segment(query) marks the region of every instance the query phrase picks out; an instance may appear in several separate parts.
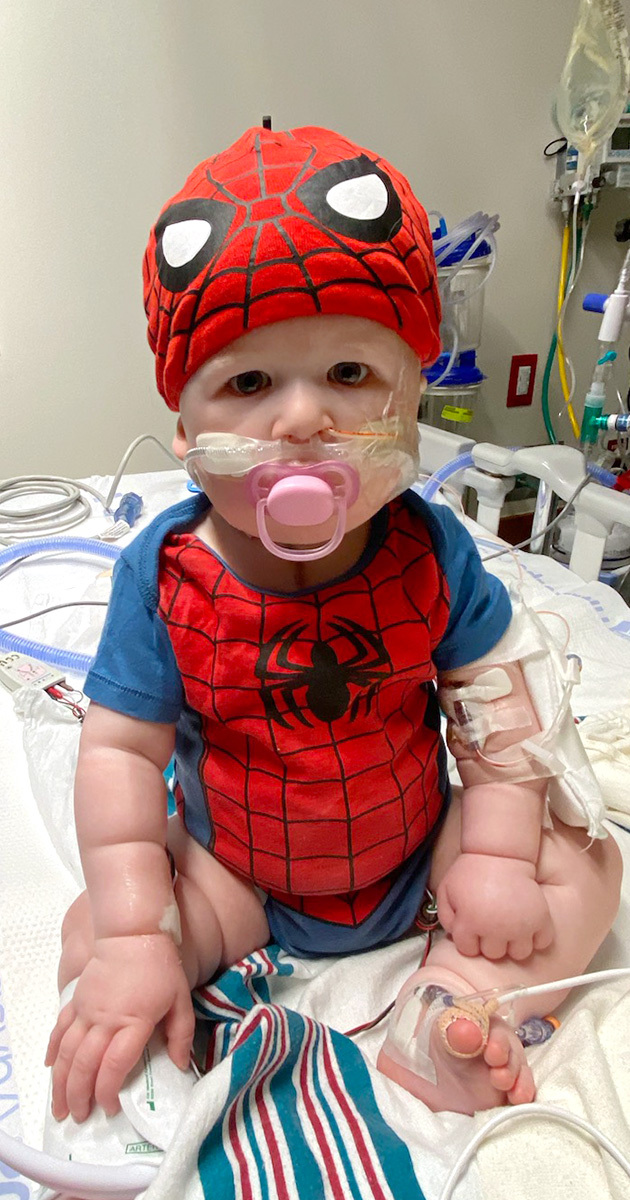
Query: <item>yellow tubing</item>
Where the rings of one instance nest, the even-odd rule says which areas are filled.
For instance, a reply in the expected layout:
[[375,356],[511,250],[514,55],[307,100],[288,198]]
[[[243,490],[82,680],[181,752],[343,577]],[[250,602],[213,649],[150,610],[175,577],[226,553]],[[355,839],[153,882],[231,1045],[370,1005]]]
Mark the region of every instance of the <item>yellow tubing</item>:
[[580,430],[570,398],[570,390],[567,377],[561,322],[561,315],[567,284],[567,278],[569,258],[570,230],[568,220],[565,224],[562,244],[561,265],[558,295],[558,322],[557,326],[558,346],[558,361],[561,384],[563,393],[574,435],[579,439],[580,435]]

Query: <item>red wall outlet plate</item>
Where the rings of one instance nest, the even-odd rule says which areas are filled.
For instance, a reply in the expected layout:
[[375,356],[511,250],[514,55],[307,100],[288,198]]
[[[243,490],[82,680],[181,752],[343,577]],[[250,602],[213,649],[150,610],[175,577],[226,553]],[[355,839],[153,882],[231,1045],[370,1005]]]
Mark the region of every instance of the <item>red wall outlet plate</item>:
[[532,404],[538,358],[534,353],[530,355],[513,355],[507,397],[507,408],[523,406],[528,406]]

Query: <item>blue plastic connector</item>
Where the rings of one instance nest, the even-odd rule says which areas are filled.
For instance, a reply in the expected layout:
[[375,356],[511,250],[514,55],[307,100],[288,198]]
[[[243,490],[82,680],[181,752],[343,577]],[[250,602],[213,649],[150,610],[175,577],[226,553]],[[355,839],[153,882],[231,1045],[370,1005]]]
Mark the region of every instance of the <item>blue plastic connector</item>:
[[138,518],[142,514],[143,504],[142,497],[136,493],[130,492],[123,495],[119,505],[113,515],[115,521],[124,520],[130,528],[134,525]]
[[606,302],[609,298],[608,294],[594,293],[585,294],[582,305],[584,311],[600,313],[604,313]]

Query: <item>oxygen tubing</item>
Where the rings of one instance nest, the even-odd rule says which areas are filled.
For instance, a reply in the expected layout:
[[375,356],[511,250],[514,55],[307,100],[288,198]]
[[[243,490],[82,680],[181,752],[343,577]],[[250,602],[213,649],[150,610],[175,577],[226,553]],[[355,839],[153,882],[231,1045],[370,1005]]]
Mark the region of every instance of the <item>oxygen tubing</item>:
[[[13,544],[0,552],[0,570],[18,559],[22,559],[37,553],[74,553],[91,555],[115,562],[121,553],[119,548],[92,539],[80,538],[54,538],[50,537]],[[86,675],[93,660],[90,656],[54,647],[12,634],[7,630],[0,629],[0,651],[9,652],[16,652],[57,667],[79,674]]]
[[[419,492],[421,498],[428,502],[432,500],[442,484],[455,474],[475,465],[472,452],[468,451],[460,455],[437,470],[423,485]],[[587,462],[586,469],[596,482],[610,488],[614,487],[617,477],[612,473],[594,463]]]

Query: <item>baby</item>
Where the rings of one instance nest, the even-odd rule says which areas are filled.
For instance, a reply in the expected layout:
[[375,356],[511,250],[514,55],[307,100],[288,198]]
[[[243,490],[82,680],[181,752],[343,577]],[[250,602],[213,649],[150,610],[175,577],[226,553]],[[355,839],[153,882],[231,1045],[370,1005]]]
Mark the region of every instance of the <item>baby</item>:
[[[451,1009],[447,1023],[423,1020],[438,998],[559,979],[583,971],[611,927],[619,900],[620,854],[599,820],[564,783],[549,745],[560,731],[577,741],[569,710],[545,729],[530,695],[527,655],[549,653],[533,644],[501,583],[485,572],[470,536],[446,506],[430,506],[407,489],[417,476],[417,413],[424,367],[439,355],[440,306],[428,219],[402,176],[381,158],[324,129],[252,130],[233,146],[198,166],[152,230],[144,265],[145,301],[160,393],[178,417],[173,447],[203,491],[160,515],[121,556],[102,640],[85,688],[92,701],[82,731],[75,795],[76,821],[87,888],[64,920],[59,987],[77,981],[50,1038],[54,1114],[83,1121],[94,1101],[114,1114],[121,1085],[160,1022],[174,1063],[186,1069],[194,1027],[190,990],[272,940],[294,955],[348,954],[392,943],[412,930],[428,888],[437,895],[441,930],[421,971],[404,987],[378,1066],[432,1108],[465,1112],[533,1099],[535,1088],[522,1045],[506,1020]],[[451,797],[435,681],[464,788]],[[515,1022],[551,1011],[567,992],[517,1003]],[[175,751],[177,815],[168,821],[163,771]],[[409,996],[415,1005],[408,1050],[399,1032]],[[425,1047],[428,1069],[419,1070],[414,1038]]]

